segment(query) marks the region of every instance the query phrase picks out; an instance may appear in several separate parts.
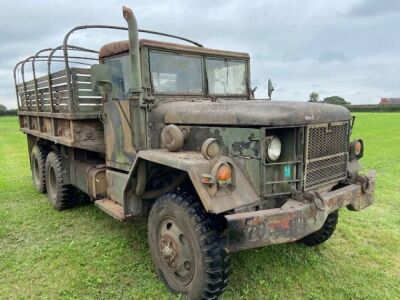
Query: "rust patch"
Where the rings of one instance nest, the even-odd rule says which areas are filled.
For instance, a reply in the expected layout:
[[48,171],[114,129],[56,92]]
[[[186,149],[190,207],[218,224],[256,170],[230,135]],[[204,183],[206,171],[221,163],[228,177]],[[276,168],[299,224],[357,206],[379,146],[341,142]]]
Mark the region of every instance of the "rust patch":
[[245,220],[243,225],[246,226],[256,226],[264,222],[264,219],[259,216],[257,216],[253,218],[248,218]]
[[289,213],[279,217],[277,217],[271,220],[271,222],[268,222],[268,227],[272,230],[289,230],[290,228],[290,224],[294,217],[294,215],[293,213]]
[[126,40],[123,41],[120,41],[109,43],[105,45],[100,49],[99,54],[99,59],[103,59],[103,58],[119,54],[129,53],[129,42]]
[[[146,46],[165,49],[175,51],[195,53],[213,55],[226,56],[249,59],[249,55],[246,53],[229,51],[198,47],[191,46],[165,42],[156,41],[152,40],[142,39],[140,42],[140,46]],[[111,56],[120,54],[129,53],[129,44],[128,40],[124,40],[106,44],[100,49],[99,56],[100,59]]]
[[250,54],[239,52],[230,51],[222,50],[217,50],[215,49],[198,47],[179,44],[150,40],[146,39],[142,39],[140,42],[140,46],[146,46],[153,47],[162,48],[175,51],[179,51],[203,54],[215,55],[235,57],[248,59]]

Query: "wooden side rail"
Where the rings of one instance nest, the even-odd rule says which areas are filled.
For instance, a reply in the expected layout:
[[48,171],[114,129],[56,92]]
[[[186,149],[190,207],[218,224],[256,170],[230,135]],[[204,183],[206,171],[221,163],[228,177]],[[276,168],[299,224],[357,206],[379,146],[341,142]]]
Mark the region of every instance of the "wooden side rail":
[[17,85],[17,90],[20,101],[20,111],[30,111],[64,113],[72,112],[70,108],[74,108],[74,113],[85,112],[96,112],[100,111],[102,103],[100,94],[92,91],[91,86],[91,78],[89,69],[81,68],[71,68],[71,76],[70,81],[73,92],[73,98],[68,90],[68,84],[65,70],[52,73],[50,77],[51,87],[49,87],[49,77],[46,75],[36,79],[36,84],[37,90],[35,90],[35,82],[32,80]]

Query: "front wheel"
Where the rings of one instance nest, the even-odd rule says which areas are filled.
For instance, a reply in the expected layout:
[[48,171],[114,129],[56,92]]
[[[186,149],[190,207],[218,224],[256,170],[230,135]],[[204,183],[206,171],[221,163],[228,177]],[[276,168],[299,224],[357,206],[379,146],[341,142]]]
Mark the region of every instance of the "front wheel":
[[330,213],[327,218],[321,229],[299,240],[299,242],[309,247],[316,246],[325,242],[326,241],[331,237],[335,230],[338,220],[339,215],[338,210],[337,210]]
[[158,198],[151,210],[148,222],[148,236],[151,253],[156,269],[160,277],[173,292],[185,294],[190,299],[215,299],[224,291],[228,281],[229,265],[229,258],[223,247],[223,236],[211,218],[193,197],[185,193],[168,193]]

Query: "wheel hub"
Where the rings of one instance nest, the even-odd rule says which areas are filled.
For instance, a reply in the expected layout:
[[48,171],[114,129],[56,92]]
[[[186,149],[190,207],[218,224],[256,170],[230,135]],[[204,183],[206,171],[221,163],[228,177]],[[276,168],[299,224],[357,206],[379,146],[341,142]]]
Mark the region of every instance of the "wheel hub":
[[181,230],[174,219],[170,218],[167,218],[161,222],[159,228],[159,246],[160,256],[162,260],[168,268],[172,276],[173,276],[181,282],[184,283],[189,282],[193,274],[194,268],[194,260],[192,248],[186,237],[185,233]]
[[167,234],[164,234],[161,238],[160,242],[161,244],[161,254],[164,259],[169,267],[174,269],[178,266],[176,265],[179,253],[179,246],[176,242],[173,237]]
[[55,171],[53,167],[50,167],[49,172],[48,190],[48,193],[51,194],[52,197],[55,198],[57,193],[57,189],[56,176]]

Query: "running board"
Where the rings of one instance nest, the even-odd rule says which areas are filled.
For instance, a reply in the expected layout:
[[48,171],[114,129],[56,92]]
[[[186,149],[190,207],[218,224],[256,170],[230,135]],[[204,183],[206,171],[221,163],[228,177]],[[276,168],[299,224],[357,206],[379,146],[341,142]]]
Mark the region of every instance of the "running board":
[[100,199],[102,200],[97,200],[94,202],[96,206],[109,215],[116,219],[120,221],[123,221],[130,217],[124,214],[122,206],[118,203],[109,199]]

